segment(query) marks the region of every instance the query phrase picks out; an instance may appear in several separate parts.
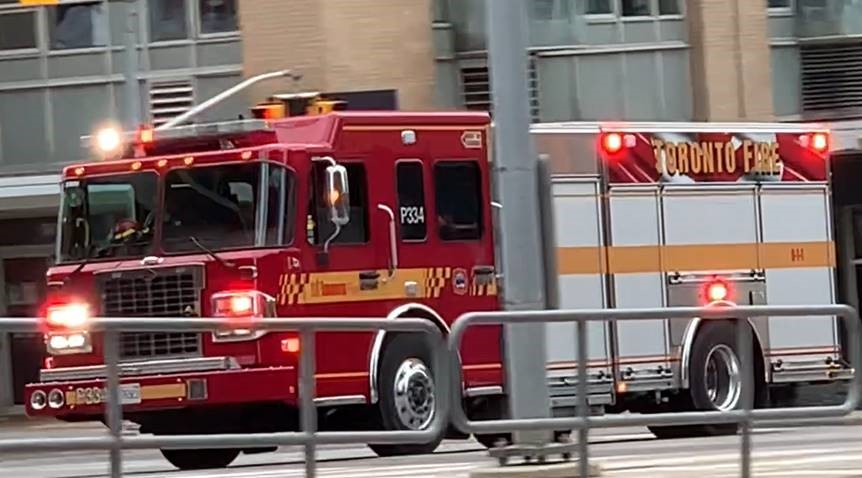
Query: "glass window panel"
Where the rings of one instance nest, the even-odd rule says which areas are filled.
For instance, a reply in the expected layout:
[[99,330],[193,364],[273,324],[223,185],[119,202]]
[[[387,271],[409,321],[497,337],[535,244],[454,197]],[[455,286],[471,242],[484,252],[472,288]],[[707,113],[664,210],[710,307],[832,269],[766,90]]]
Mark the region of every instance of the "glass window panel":
[[187,39],[188,35],[186,8],[186,2],[182,0],[148,0],[149,21],[150,41],[154,42]]
[[206,34],[233,32],[238,30],[238,20],[236,0],[199,0],[199,5],[201,33]]
[[32,49],[36,48],[35,11],[21,11],[0,14],[0,50]]

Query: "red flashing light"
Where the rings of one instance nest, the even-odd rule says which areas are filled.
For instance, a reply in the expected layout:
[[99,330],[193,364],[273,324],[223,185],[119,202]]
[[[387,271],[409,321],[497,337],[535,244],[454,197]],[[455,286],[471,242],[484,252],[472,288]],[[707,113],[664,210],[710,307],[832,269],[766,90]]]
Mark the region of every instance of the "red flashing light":
[[717,302],[726,300],[729,294],[727,286],[722,282],[714,282],[709,285],[707,289],[707,297],[710,302]]
[[70,329],[81,330],[85,329],[90,318],[90,307],[85,303],[69,303],[67,304],[55,305],[48,307],[45,316],[45,320],[48,327],[54,329]]
[[221,293],[213,296],[213,312],[215,316],[240,319],[257,317],[261,316],[261,312],[258,301],[253,291],[237,291],[233,292]]
[[282,351],[288,353],[294,354],[299,352],[300,348],[300,342],[299,338],[286,338],[288,339],[283,339],[281,343]]
[[245,316],[252,315],[254,311],[254,301],[249,295],[236,295],[232,297],[231,296],[229,306],[231,315],[236,316]]
[[814,133],[811,138],[811,147],[815,150],[822,153],[827,151],[829,147],[829,139],[827,133]]
[[619,133],[612,133],[614,132],[603,135],[601,143],[603,149],[606,153],[613,154],[618,153],[623,147],[623,136]]
[[819,153],[827,153],[830,147],[830,141],[829,134],[824,132],[818,132],[816,133],[799,135],[799,142],[801,146],[811,149]]
[[146,144],[153,143],[154,139],[154,130],[149,127],[141,127],[138,132],[138,139],[141,144]]

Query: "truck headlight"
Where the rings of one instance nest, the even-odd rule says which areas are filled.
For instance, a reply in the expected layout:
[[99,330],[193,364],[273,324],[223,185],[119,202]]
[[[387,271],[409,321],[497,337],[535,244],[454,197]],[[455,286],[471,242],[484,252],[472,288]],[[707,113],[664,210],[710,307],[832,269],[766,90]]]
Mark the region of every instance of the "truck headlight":
[[47,402],[50,407],[54,409],[62,408],[65,404],[65,396],[63,391],[59,389],[53,389],[48,393],[47,398]]
[[92,345],[90,339],[89,333],[85,332],[76,332],[67,334],[48,334],[46,337],[47,349],[50,354],[58,355],[84,353],[88,353],[92,351]]
[[254,290],[246,290],[242,291],[226,291],[217,293],[212,296],[212,316],[227,319],[227,327],[214,332],[213,337],[214,341],[218,342],[252,340],[265,336],[265,331],[254,330],[254,323],[256,319],[275,316],[275,299],[265,293]]
[[44,391],[40,390],[35,390],[30,397],[30,405],[33,410],[41,410],[45,408],[47,404],[47,395]]

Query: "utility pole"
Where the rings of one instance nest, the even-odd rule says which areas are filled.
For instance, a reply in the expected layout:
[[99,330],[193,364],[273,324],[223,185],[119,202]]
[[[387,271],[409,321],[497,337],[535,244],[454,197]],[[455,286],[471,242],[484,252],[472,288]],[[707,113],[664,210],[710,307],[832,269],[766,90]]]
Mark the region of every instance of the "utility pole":
[[[500,215],[501,248],[504,300],[506,310],[541,310],[546,306],[542,232],[537,176],[537,159],[531,138],[527,69],[527,0],[486,0],[490,80],[493,105],[495,149],[495,171],[502,211]],[[512,418],[546,418],[550,416],[550,404],[547,385],[545,331],[544,323],[504,325],[504,337],[509,405]],[[515,432],[513,439],[518,445],[540,445],[550,442],[550,431],[540,432]]]
[[139,67],[137,46],[138,42],[138,27],[139,23],[138,10],[138,0],[125,0],[126,16],[126,28],[124,38],[125,57],[124,74],[126,86],[125,97],[126,101],[125,108],[126,128],[133,130],[141,124],[141,106],[140,87],[138,77]]

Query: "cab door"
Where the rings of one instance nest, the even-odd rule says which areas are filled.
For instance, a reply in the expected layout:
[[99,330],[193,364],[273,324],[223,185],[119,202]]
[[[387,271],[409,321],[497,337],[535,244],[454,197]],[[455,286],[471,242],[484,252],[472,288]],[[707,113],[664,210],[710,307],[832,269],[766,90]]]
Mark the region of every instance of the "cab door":
[[[386,277],[390,264],[389,217],[378,208],[378,204],[392,204],[392,192],[370,184],[383,184],[391,179],[391,172],[387,172],[361,157],[336,157],[336,162],[346,168],[349,188],[349,222],[338,228],[330,219],[330,210],[325,188],[327,162],[315,161],[308,176],[309,190],[305,207],[306,242],[311,245],[304,256],[305,283],[298,301],[308,316],[351,317],[384,317],[388,314],[387,296],[391,291]],[[375,332],[328,332],[317,333],[317,360],[318,396],[356,396],[356,390],[367,390],[368,381],[367,362],[356,357],[366,357]]]

